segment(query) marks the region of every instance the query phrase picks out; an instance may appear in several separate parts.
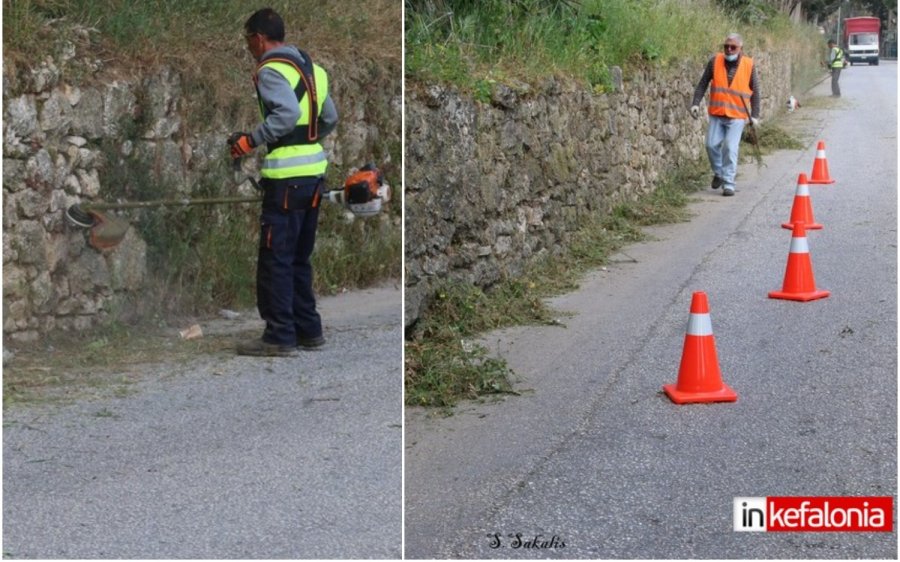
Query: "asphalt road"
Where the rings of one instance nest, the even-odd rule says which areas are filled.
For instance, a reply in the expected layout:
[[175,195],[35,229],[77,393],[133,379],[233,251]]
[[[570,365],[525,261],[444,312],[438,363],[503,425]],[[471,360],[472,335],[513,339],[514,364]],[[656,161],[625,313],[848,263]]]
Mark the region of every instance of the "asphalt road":
[[[380,288],[320,300],[327,346],[289,358],[248,358],[222,352],[182,364],[143,365],[141,379],[126,396],[80,400],[74,403],[18,405],[5,412],[3,439],[3,551],[6,558],[223,559],[399,558],[401,554],[401,292],[395,288]],[[203,327],[211,336],[228,330],[226,321]]]
[[[897,558],[897,534],[893,533],[737,533],[732,531],[732,501],[743,496],[897,496],[897,65],[885,60],[879,67],[854,66],[842,74],[843,99],[831,100],[828,80],[800,98],[803,107],[783,121],[807,143],[803,150],[777,152],[759,169],[749,160],[740,167],[737,196],[725,199],[711,189],[699,195],[691,222],[651,229],[655,239],[625,248],[609,266],[588,276],[576,292],[554,299],[552,305],[574,316],[562,318],[567,327],[522,327],[489,334],[484,342],[507,359],[517,374],[521,396],[459,406],[452,417],[439,418],[417,409],[406,414],[406,558]],[[739,394],[737,403],[676,406],[661,392],[662,384],[675,383],[693,291],[707,292],[723,379]],[[811,173],[818,139],[825,141],[830,173],[836,184],[810,186],[815,216],[825,229],[807,234],[817,287],[832,291],[828,299],[804,303],[767,299],[767,292],[781,288],[792,233],[779,226],[789,218],[799,172]],[[514,534],[526,542],[538,536],[546,548],[515,548]]]

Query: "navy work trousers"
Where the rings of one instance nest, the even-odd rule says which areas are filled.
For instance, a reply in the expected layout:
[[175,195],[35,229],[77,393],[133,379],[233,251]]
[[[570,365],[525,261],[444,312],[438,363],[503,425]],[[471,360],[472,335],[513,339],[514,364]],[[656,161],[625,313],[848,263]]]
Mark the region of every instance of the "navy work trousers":
[[261,231],[257,269],[257,304],[260,315],[266,324],[262,339],[267,343],[286,346],[296,346],[298,338],[315,338],[322,335],[321,319],[317,311],[312,285],[313,275],[310,259],[314,248],[318,219],[318,192],[323,181],[319,178],[295,178],[286,180],[262,180],[264,195],[261,218]]

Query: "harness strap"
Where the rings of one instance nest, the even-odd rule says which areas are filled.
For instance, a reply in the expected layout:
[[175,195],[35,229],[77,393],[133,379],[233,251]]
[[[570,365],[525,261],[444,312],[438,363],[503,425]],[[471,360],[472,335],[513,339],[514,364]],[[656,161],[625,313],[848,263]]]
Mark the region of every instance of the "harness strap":
[[[274,142],[266,144],[269,152],[281,147],[302,144],[310,144],[318,141],[318,99],[313,64],[310,57],[305,52],[301,51],[302,59],[298,59],[291,57],[273,56],[268,58],[264,55],[257,67],[257,73],[254,77],[258,82],[258,73],[267,63],[276,62],[286,64],[294,68],[298,73],[300,77],[294,90],[298,105],[303,98],[304,94],[307,94],[309,118],[309,125],[297,125],[290,133]],[[264,115],[266,111],[261,98],[258,94]]]

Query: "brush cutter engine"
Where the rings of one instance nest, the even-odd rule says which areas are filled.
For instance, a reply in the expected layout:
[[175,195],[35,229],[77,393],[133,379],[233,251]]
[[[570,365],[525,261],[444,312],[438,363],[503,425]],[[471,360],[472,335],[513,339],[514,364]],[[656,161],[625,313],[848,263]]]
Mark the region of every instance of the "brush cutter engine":
[[390,201],[390,186],[385,183],[383,173],[372,164],[367,164],[358,171],[347,178],[340,192],[330,192],[335,195],[328,198],[333,201],[340,196],[345,207],[357,217],[369,217],[379,214],[382,209],[382,205]]

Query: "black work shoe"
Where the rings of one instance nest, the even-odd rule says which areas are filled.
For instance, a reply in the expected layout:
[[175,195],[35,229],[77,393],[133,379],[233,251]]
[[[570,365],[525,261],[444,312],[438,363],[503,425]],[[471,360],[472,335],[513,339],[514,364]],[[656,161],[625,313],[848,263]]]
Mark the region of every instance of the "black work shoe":
[[711,188],[713,189],[717,189],[723,185],[724,181],[723,179],[716,175],[714,175],[714,177],[711,183]]
[[732,188],[727,187],[723,189],[723,196],[732,196],[735,194],[735,190]]
[[324,345],[326,341],[322,335],[312,338],[305,338],[297,337],[297,346],[305,348],[316,348]]
[[259,356],[273,356],[284,357],[293,355],[297,347],[272,344],[268,343],[260,339],[255,339],[247,342],[239,343],[236,347],[236,352],[238,355]]

